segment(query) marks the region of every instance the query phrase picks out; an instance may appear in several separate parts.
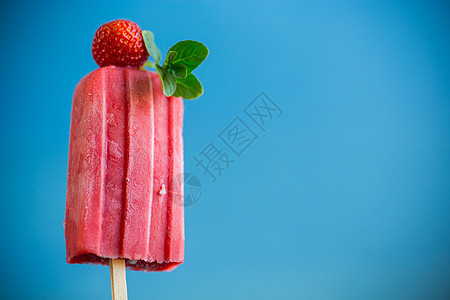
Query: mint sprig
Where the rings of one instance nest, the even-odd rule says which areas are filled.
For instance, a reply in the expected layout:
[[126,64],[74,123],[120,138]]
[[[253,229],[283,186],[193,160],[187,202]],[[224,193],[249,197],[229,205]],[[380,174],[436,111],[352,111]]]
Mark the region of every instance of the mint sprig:
[[160,64],[161,58],[161,53],[155,43],[153,33],[149,31],[143,31],[143,38],[148,52],[153,61],[147,61],[143,67],[154,68],[158,72],[162,85],[165,96],[170,96],[181,97],[188,100],[195,99],[203,94],[203,88],[197,77],[191,72],[201,64],[206,58],[209,52],[208,48],[202,43],[197,41],[187,40],[178,42],[170,48],[162,65]]

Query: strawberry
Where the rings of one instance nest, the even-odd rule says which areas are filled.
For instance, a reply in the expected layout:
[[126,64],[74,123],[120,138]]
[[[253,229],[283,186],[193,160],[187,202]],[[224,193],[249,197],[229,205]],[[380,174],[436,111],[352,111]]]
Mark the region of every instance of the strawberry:
[[134,22],[127,20],[115,20],[102,25],[96,32],[94,38],[92,46],[92,55],[97,64],[101,67],[112,65],[123,67],[129,66],[135,68],[139,68],[147,61],[149,54],[143,40],[141,28]]

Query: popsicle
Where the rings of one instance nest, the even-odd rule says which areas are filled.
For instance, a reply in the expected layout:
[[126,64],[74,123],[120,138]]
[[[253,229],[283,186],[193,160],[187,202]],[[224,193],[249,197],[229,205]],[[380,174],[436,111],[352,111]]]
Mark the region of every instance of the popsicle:
[[[198,41],[188,40],[181,41],[172,46],[163,61],[151,31],[144,31],[135,23],[129,20],[120,19],[105,23],[97,29],[92,45],[92,56],[100,68],[86,75],[76,86],[73,98],[69,148],[69,156],[65,227],[66,249],[66,261],[71,264],[81,263],[109,265],[111,277],[111,292],[113,300],[127,300],[127,293],[125,268],[147,271],[172,271],[184,261],[183,142],[182,138],[183,116],[183,99],[194,100],[203,94],[203,86],[192,72],[205,60],[209,52],[208,48]],[[156,73],[148,71],[143,68],[155,69]]]
[[87,263],[109,265],[109,259],[125,259],[126,266],[133,270],[156,271],[171,271],[183,262],[184,256],[183,185],[183,146],[182,139],[183,103],[180,97],[165,97],[158,74],[148,71],[122,67],[108,66],[95,70],[83,78],[76,87],[73,99],[70,137],[65,229],[67,256],[67,263]]

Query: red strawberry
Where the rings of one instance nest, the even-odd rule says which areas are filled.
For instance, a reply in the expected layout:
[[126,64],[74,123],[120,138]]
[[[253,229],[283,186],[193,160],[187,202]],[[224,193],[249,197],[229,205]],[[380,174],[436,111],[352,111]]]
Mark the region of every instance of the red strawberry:
[[136,23],[128,20],[115,20],[102,25],[96,32],[92,46],[92,51],[93,57],[97,64],[101,67],[112,65],[123,67],[130,66],[130,67],[139,68],[146,62],[149,56],[142,37],[142,31]]

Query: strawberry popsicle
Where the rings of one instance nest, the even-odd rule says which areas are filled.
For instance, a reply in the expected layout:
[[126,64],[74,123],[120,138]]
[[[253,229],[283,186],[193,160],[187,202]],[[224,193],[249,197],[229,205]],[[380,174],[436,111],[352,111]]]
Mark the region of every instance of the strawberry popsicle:
[[153,72],[124,67],[108,66],[95,70],[83,78],[76,87],[73,100],[69,152],[68,183],[66,205],[65,234],[68,263],[88,263],[109,265],[109,259],[123,258],[127,267],[134,270],[155,271],[172,270],[182,263],[184,258],[183,181],[179,179],[183,171],[183,148],[182,139],[183,105],[182,99],[177,97],[165,97],[159,76]]

